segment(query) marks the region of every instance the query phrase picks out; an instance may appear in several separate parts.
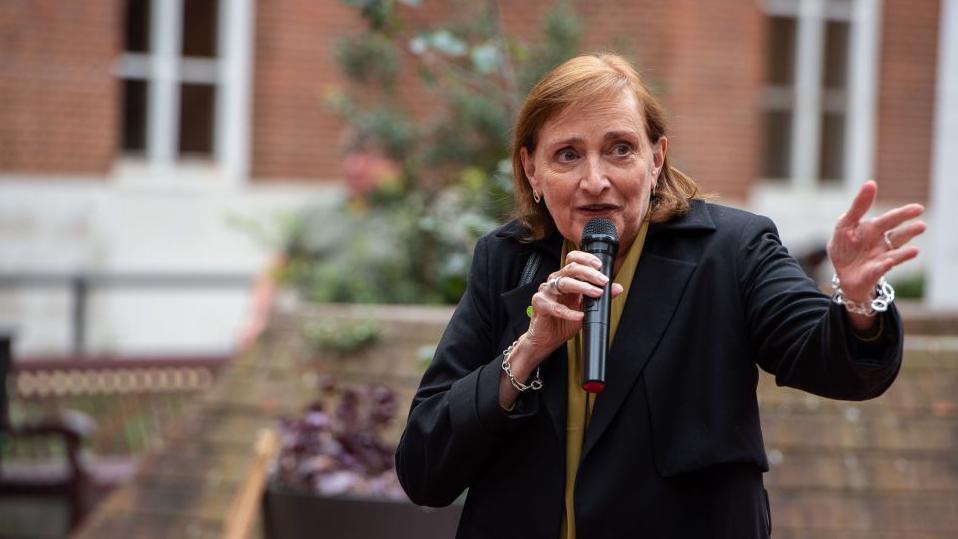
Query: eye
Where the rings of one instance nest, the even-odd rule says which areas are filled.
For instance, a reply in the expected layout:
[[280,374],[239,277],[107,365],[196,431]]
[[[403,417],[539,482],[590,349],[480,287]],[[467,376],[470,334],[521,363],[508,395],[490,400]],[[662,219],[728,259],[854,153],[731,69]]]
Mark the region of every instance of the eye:
[[556,153],[556,157],[559,162],[564,163],[568,163],[573,161],[578,158],[578,154],[573,149],[569,148],[563,148]]
[[632,145],[624,142],[620,142],[615,144],[612,148],[612,154],[619,157],[630,156],[634,151]]

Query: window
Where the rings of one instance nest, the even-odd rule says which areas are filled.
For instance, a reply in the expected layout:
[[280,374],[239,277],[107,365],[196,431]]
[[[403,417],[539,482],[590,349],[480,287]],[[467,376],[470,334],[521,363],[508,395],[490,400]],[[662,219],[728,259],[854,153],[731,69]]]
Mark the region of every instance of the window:
[[817,178],[822,182],[839,182],[845,175],[844,141],[847,110],[847,96],[846,87],[848,64],[848,33],[849,23],[845,21],[826,21],[822,79],[822,107],[820,129],[819,165]]
[[772,179],[782,179],[790,177],[792,122],[794,103],[795,39],[796,22],[794,18],[772,16],[768,20],[769,25],[768,32],[770,44],[766,68],[766,86],[764,102],[765,143],[763,176]]
[[124,21],[124,51],[118,67],[121,101],[119,153],[126,157],[142,158],[151,163],[175,163],[187,160],[199,160],[231,165],[233,170],[243,172],[247,152],[249,71],[252,0],[127,0]]
[[[128,154],[137,155],[144,155],[146,150],[147,95],[148,86],[144,69],[137,73],[128,73],[128,77],[121,80],[121,96],[122,102],[121,119],[122,125],[120,142],[122,151]],[[128,2],[125,24],[125,51],[129,54],[145,55],[149,53],[150,23],[149,0],[132,1]]]
[[[856,133],[858,127],[867,125],[874,113],[869,107],[874,98],[874,65],[877,54],[873,42],[877,31],[877,0],[767,0],[767,58],[763,104],[764,125],[762,175],[766,181],[794,186],[809,187],[844,184],[847,180],[862,181],[866,178],[849,177],[863,174],[869,167],[871,149],[867,133]],[[853,84],[862,101],[856,105],[849,101]],[[850,129],[852,117],[858,122],[855,129]],[[852,57],[864,64],[856,68]],[[856,48],[852,38],[859,40]]]

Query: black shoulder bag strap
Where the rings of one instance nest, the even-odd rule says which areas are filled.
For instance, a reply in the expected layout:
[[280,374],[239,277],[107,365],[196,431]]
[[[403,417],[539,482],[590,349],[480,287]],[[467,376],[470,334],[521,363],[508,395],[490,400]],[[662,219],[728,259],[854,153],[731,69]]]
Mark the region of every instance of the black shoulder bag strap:
[[532,250],[520,276],[519,285],[520,287],[525,285],[531,283],[538,271],[541,261],[541,256],[538,251]]

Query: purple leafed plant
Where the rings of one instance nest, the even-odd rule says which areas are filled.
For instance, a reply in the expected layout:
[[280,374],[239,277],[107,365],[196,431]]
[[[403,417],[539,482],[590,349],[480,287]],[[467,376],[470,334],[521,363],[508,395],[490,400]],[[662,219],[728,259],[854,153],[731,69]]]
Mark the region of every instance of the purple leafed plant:
[[340,388],[330,378],[323,382],[323,398],[310,405],[301,417],[293,419],[281,419],[279,429],[281,444],[273,479],[280,485],[296,489],[305,489],[322,495],[361,495],[400,499],[407,499],[398,482],[394,466],[394,447],[382,441],[382,433],[392,422],[397,409],[397,400],[392,390],[379,384]]

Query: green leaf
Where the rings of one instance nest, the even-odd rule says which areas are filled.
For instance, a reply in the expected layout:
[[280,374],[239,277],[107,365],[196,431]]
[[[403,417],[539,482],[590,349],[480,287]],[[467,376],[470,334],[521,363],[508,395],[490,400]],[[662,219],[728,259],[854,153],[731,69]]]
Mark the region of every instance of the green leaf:
[[336,45],[335,52],[336,60],[346,74],[352,81],[361,83],[366,82],[392,85],[399,71],[399,63],[398,52],[394,44],[387,38],[380,34],[340,38]]
[[470,55],[473,65],[477,71],[483,74],[490,74],[496,72],[499,68],[501,61],[501,56],[499,48],[495,43],[486,43],[472,48]]
[[441,29],[427,35],[427,44],[441,53],[451,57],[463,57],[468,51],[468,45],[461,39],[452,34],[449,30]]

